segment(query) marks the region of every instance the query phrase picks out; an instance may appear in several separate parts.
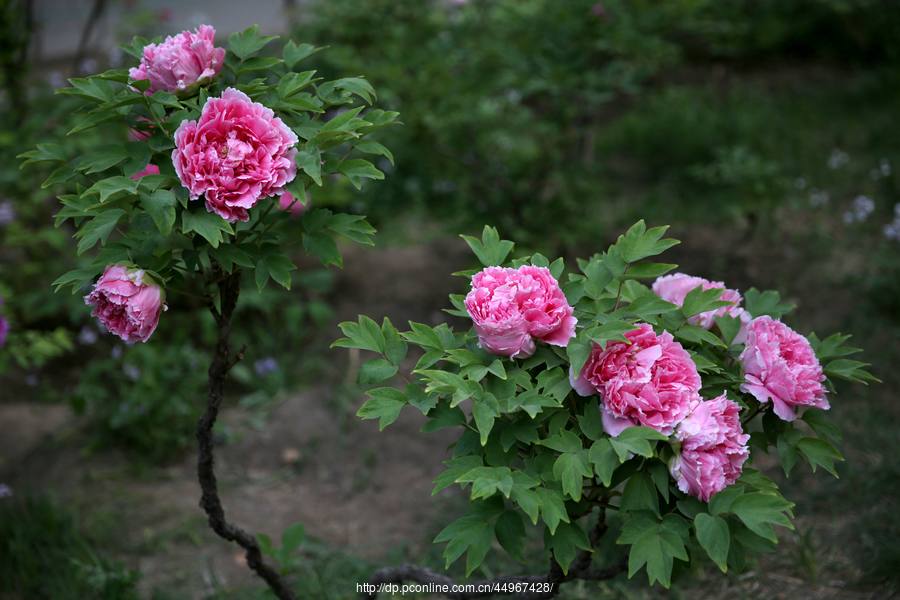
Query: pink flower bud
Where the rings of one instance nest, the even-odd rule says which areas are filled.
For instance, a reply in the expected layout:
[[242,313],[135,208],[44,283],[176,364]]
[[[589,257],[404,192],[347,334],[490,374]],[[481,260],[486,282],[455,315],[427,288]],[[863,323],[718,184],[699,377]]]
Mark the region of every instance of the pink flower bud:
[[150,86],[145,93],[149,95],[160,90],[176,93],[184,91],[196,84],[210,80],[218,74],[224,64],[225,50],[214,46],[215,29],[208,25],[202,25],[193,32],[185,31],[174,36],[168,36],[161,44],[149,44],[144,47],[141,61],[138,67],[130,69],[129,76],[134,80],[150,80]]
[[556,280],[547,268],[528,265],[517,268],[487,267],[472,278],[472,288],[465,300],[467,310],[474,323],[481,346],[486,350],[497,355],[515,357],[528,357],[535,351],[535,339],[557,346],[566,346],[575,333],[576,318]]
[[129,268],[122,265],[109,265],[95,285],[93,291],[85,297],[85,303],[93,307],[92,314],[106,329],[128,343],[145,342],[156,329],[161,312],[166,309],[164,302],[164,292],[143,270]]

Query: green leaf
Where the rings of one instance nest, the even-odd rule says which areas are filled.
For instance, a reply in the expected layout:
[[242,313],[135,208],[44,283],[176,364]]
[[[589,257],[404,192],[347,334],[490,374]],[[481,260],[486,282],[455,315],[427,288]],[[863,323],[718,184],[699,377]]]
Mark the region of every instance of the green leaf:
[[457,407],[451,407],[445,401],[437,404],[435,408],[428,413],[428,420],[422,427],[422,432],[431,432],[450,427],[464,426],[466,423],[466,419],[465,415],[461,409]]
[[298,549],[305,539],[306,537],[305,529],[302,523],[295,523],[287,528],[282,535],[282,551],[289,554]]
[[480,240],[471,236],[461,235],[479,260],[485,266],[494,266],[501,265],[505,260],[514,247],[514,243],[506,240],[501,240],[498,232],[495,228],[485,225],[482,234],[482,239]]
[[629,278],[642,279],[654,279],[678,267],[678,264],[662,263],[642,263],[629,266],[627,273]]
[[682,304],[681,308],[685,317],[690,317],[702,313],[718,309],[718,308],[731,305],[731,302],[723,301],[719,299],[724,290],[720,288],[703,289],[703,287],[698,285],[687,294]]
[[117,165],[129,158],[125,146],[120,145],[100,146],[93,151],[79,157],[75,162],[75,169],[88,174],[98,173]]
[[734,513],[749,529],[758,535],[773,542],[777,542],[777,537],[773,529],[773,525],[794,529],[788,516],[793,504],[777,495],[759,492],[754,492],[738,496],[731,504],[730,511]]
[[283,99],[288,98],[299,92],[311,84],[314,80],[316,71],[312,70],[299,73],[288,73],[279,80],[276,90],[279,96]]
[[636,511],[648,510],[658,515],[659,513],[659,504],[657,490],[653,481],[649,474],[644,472],[638,472],[630,477],[627,481],[623,492],[620,507],[623,510]]
[[573,453],[568,452],[560,455],[556,460],[553,466],[553,474],[555,478],[561,482],[564,494],[576,501],[581,499],[583,483],[583,478],[590,478],[593,473],[589,466],[584,452]]
[[288,290],[290,289],[292,280],[292,271],[296,270],[296,267],[290,259],[278,250],[274,250],[259,257],[255,265],[255,277],[258,289],[262,291],[269,277],[270,277],[283,287]]
[[586,534],[577,523],[561,523],[555,533],[550,534],[545,537],[545,545],[553,554],[554,558],[561,568],[564,574],[568,574],[569,567],[576,556],[579,549],[583,550],[592,551],[590,543]]
[[182,229],[184,233],[195,232],[205,239],[213,248],[217,248],[223,241],[223,234],[231,235],[234,233],[231,225],[219,216],[204,210],[194,212],[186,210],[182,212]]
[[398,367],[384,359],[374,359],[364,363],[360,369],[359,378],[359,383],[364,385],[366,384],[382,382],[391,378],[397,373]]
[[495,534],[497,539],[500,544],[511,556],[517,560],[524,560],[523,554],[526,531],[521,515],[516,511],[506,510],[498,519],[495,525]]
[[297,44],[293,40],[289,40],[284,46],[282,56],[285,63],[288,68],[293,68],[296,64],[321,49],[317,48],[310,44],[306,43]]
[[676,240],[662,238],[669,226],[654,227],[648,230],[643,220],[634,225],[624,234],[620,236],[614,246],[623,259],[628,263],[632,263],[648,257],[657,255],[669,248],[680,243]]
[[595,441],[605,439],[601,415],[597,399],[591,399],[584,404],[584,413],[577,418],[580,430],[589,439]]
[[356,323],[351,321],[343,322],[338,325],[345,337],[336,340],[331,347],[356,348],[364,350],[368,350],[379,353],[383,353],[386,346],[386,339],[381,327],[373,320],[369,317],[365,315],[360,315]]
[[321,171],[322,167],[322,162],[321,153],[316,147],[308,147],[298,151],[295,161],[299,169],[308,175],[318,186],[322,185]]
[[135,194],[138,186],[138,182],[124,176],[114,176],[99,181],[95,183],[84,192],[85,195],[90,194],[97,194],[99,197],[99,202],[102,204],[106,202],[112,197],[122,193],[131,194]]
[[744,493],[745,487],[739,484],[735,484],[728,487],[716,494],[710,499],[709,506],[709,510],[710,514],[717,515],[729,512],[734,501]]
[[512,492],[513,484],[512,472],[509,467],[478,466],[462,474],[456,479],[457,483],[472,483],[471,500],[490,497],[498,492],[508,498]]
[[71,285],[73,295],[83,288],[99,274],[102,269],[98,267],[96,268],[89,268],[72,270],[65,273],[51,283],[54,288],[54,292],[58,292],[63,287],[67,285]]
[[742,321],[738,318],[727,316],[721,316],[714,319],[723,339],[728,346],[732,345],[735,338],[738,334],[742,326]]
[[700,512],[694,519],[694,525],[697,538],[700,544],[723,573],[727,573],[727,560],[730,544],[730,534],[728,524],[723,518]]
[[601,480],[604,486],[609,487],[611,482],[613,473],[620,463],[616,453],[613,449],[608,438],[596,440],[589,450],[589,459],[592,464],[597,475]]
[[839,477],[834,463],[845,460],[842,455],[833,445],[826,441],[821,439],[809,437],[804,437],[797,442],[796,447],[808,461],[814,473],[817,466],[821,466],[835,477]]
[[386,176],[370,162],[364,159],[349,159],[342,162],[338,167],[339,171],[349,178],[350,182],[357,189],[361,189],[362,179],[382,180]]
[[558,452],[564,453],[568,452],[573,453],[579,452],[582,448],[582,442],[578,435],[569,430],[562,430],[556,434],[540,441],[539,443],[544,446],[552,449]]
[[496,403],[496,399],[493,399],[493,403],[487,401],[487,397],[494,398],[487,394],[482,398],[480,398],[473,402],[472,409],[473,416],[475,423],[480,435],[480,442],[482,446],[486,445],[496,417],[499,416],[499,411]]
[[831,335],[823,340],[819,340],[813,332],[808,338],[819,360],[824,362],[829,359],[838,358],[859,353],[862,349],[855,347],[844,344],[852,337],[848,334],[835,333]]
[[97,216],[83,224],[75,235],[79,240],[77,247],[77,254],[81,255],[86,251],[95,246],[98,241],[104,244],[113,230],[114,230],[122,216],[126,214],[126,210],[117,209],[106,209]]
[[24,159],[20,165],[20,169],[28,165],[43,162],[62,162],[66,160],[66,155],[62,146],[55,143],[38,143],[35,148],[17,155],[17,158]]
[[443,555],[445,559],[445,568],[447,568],[463,554],[467,552],[466,576],[470,575],[481,563],[490,548],[493,537],[493,528],[487,526],[483,516],[477,515],[467,515],[458,519],[443,529],[434,539],[435,543],[447,542]]
[[354,147],[357,151],[369,154],[384,156],[393,166],[394,162],[394,156],[388,148],[378,142],[371,140],[363,140]]
[[459,477],[472,470],[483,465],[482,457],[477,455],[468,455],[456,458],[444,462],[447,468],[433,481],[435,485],[432,491],[432,496],[457,482]]
[[621,341],[625,342],[629,341],[623,335],[635,329],[635,325],[626,321],[618,320],[612,320],[586,330],[586,335],[595,343],[605,348],[608,341]]
[[302,238],[304,248],[307,252],[316,257],[325,265],[333,265],[338,267],[342,267],[342,257],[333,236],[326,233],[316,232],[314,233],[304,233]]
[[657,581],[667,589],[670,585],[674,559],[688,561],[688,555],[685,548],[685,539],[687,535],[687,526],[683,519],[670,513],[661,522],[649,513],[635,513],[625,520],[617,544],[630,544],[628,568],[629,579],[645,565],[649,582],[652,586]]
[[726,348],[726,344],[720,338],[710,331],[697,326],[689,325],[683,325],[674,332],[675,338],[697,344],[708,344],[719,347]]
[[273,68],[282,63],[281,59],[277,57],[266,56],[264,57],[253,57],[241,63],[237,70],[237,73],[242,74],[257,71],[266,71]]
[[176,208],[177,200],[175,195],[172,191],[165,189],[157,189],[148,196],[141,194],[141,206],[151,217],[162,235],[167,236],[172,231],[176,218]]
[[880,380],[875,377],[867,370],[870,364],[859,361],[850,359],[836,359],[825,364],[824,369],[826,375],[830,378],[838,378],[850,381],[866,384],[870,382],[879,382]]
[[668,438],[661,433],[648,427],[639,426],[641,427],[629,427],[624,430],[616,437],[610,438],[610,442],[613,448],[618,455],[621,462],[626,461],[632,453],[645,457],[649,457],[653,456],[654,446],[651,442],[668,440]]
[[669,472],[665,464],[660,461],[650,461],[649,464],[648,471],[655,485],[657,490],[662,497],[664,502],[668,503],[669,499]]
[[269,43],[279,36],[261,36],[259,33],[259,25],[254,25],[241,32],[236,32],[229,35],[228,40],[229,50],[241,60],[245,60],[258,52]]
[[758,317],[764,315],[769,315],[774,318],[778,319],[795,308],[794,304],[787,302],[782,302],[779,293],[771,290],[763,292],[760,292],[753,287],[744,293],[744,304],[748,312],[754,317]]
[[551,534],[555,533],[560,522],[568,523],[570,520],[566,510],[563,496],[559,491],[543,487],[538,487],[535,491],[539,499],[541,514],[542,519],[547,526]]
[[385,387],[372,389],[367,392],[369,399],[361,406],[356,415],[363,419],[379,419],[379,430],[382,430],[397,419],[402,409],[406,404],[406,398],[402,392],[394,388]]
[[533,489],[539,485],[539,481],[532,477],[521,471],[513,471],[513,486],[510,497],[525,513],[530,519],[532,523],[536,525],[538,521],[541,502],[541,498],[537,491]]

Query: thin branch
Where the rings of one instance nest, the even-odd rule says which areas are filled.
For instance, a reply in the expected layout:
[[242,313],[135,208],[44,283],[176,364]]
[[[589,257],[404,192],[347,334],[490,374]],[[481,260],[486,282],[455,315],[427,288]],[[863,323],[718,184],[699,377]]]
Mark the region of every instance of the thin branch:
[[232,318],[240,292],[240,273],[234,273],[218,282],[221,301],[221,312],[211,309],[218,327],[218,339],[208,374],[208,396],[206,410],[197,425],[198,455],[198,478],[202,492],[200,505],[207,514],[210,527],[222,538],[236,543],[244,549],[247,565],[261,577],[280,600],[296,600],[296,597],[277,570],[265,562],[255,537],[234,524],[227,521],[218,490],[214,467],[213,428],[224,397],[224,386],[227,373],[242,356],[243,350],[232,356],[229,346],[229,340]]

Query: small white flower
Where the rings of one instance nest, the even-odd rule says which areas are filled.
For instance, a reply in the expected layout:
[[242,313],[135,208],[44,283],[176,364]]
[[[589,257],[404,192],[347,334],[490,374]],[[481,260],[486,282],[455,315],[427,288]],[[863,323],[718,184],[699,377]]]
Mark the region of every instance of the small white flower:
[[830,155],[827,163],[829,168],[834,170],[844,167],[849,161],[849,155],[845,152],[835,147]]

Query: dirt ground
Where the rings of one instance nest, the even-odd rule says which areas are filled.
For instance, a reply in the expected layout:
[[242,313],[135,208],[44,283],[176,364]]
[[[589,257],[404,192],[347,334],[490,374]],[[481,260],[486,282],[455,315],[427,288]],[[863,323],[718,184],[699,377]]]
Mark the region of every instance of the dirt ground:
[[[419,434],[422,417],[409,409],[386,432],[378,433],[376,423],[349,418],[339,399],[338,385],[326,380],[275,405],[264,428],[253,428],[239,409],[227,408],[222,417],[230,435],[217,449],[217,473],[228,518],[250,531],[267,533],[275,539],[290,523],[303,522],[309,533],[352,554],[378,560],[403,547],[417,555],[429,542],[429,529],[435,522],[447,520],[448,497],[431,498],[432,479],[439,473],[452,433]],[[200,598],[215,590],[255,584],[236,547],[220,540],[207,528],[200,509],[193,452],[164,467],[138,471],[126,457],[108,452],[85,455],[83,425],[66,407],[0,402],[0,480],[9,483],[17,493],[47,492],[74,508],[84,521],[111,531],[119,559],[142,573],[141,590],[177,590],[182,598]],[[374,317],[389,316],[398,324],[410,319],[434,323],[441,319],[448,291],[461,291],[463,281],[448,274],[470,265],[466,247],[457,239],[437,239],[426,247],[392,247],[350,252],[335,292],[337,320],[353,318],[362,311]],[[825,547],[823,564],[843,565],[839,572],[822,575],[814,581],[797,573],[795,554],[799,547],[789,535],[785,547],[761,569],[738,578],[704,577],[691,587],[702,597],[843,598],[884,598],[884,592],[848,587],[854,570],[841,547]],[[826,540],[840,528],[839,517],[805,513],[801,525],[823,520]],[[346,365],[347,351],[333,350],[335,365]],[[709,256],[686,253],[684,262],[704,263]],[[816,489],[827,495],[827,483]]]

